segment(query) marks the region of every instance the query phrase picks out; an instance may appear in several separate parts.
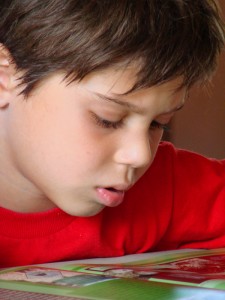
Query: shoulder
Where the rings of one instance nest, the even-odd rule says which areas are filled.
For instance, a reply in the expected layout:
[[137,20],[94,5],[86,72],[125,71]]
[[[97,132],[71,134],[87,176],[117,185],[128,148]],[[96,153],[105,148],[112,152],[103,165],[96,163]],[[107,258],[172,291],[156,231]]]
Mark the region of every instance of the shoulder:
[[175,166],[183,168],[184,165],[188,167],[188,169],[190,169],[194,167],[196,167],[196,163],[199,167],[205,168],[203,167],[217,168],[223,170],[223,169],[225,165],[225,160],[219,160],[214,158],[210,158],[200,154],[193,151],[177,148],[172,144],[169,142],[161,142],[159,145],[157,153],[154,161],[152,165],[152,166],[156,165],[157,166],[161,165],[164,163],[170,164],[170,168]]
[[186,201],[191,202],[193,195],[201,197],[202,202],[207,193],[213,194],[217,189],[225,189],[225,160],[220,160],[204,157],[204,156],[194,152],[176,148],[175,146],[167,142],[161,142],[159,148],[153,163],[141,179],[136,184],[129,194],[130,198],[142,199],[142,203],[149,203],[149,200],[158,202],[164,205],[167,203],[171,204],[175,199],[179,199],[180,202]]

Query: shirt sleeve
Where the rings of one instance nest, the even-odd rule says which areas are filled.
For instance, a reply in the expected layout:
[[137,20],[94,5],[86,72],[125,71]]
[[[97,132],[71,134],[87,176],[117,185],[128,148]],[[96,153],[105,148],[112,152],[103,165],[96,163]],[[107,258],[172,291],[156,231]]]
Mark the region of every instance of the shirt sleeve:
[[169,223],[165,233],[158,245],[158,249],[199,248],[217,248],[225,246],[225,160],[210,159],[195,153],[179,149],[175,149],[172,145],[167,145],[167,149],[172,148],[169,150],[172,161],[171,167],[173,190],[173,206]]

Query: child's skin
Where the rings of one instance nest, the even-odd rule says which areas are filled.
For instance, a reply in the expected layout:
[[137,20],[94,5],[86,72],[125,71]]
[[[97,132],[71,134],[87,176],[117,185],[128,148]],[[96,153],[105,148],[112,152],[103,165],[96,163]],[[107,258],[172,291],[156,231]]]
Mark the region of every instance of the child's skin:
[[[97,214],[106,206],[112,207],[120,204],[123,200],[124,192],[132,186],[144,173],[152,163],[165,127],[176,111],[184,105],[186,88],[178,89],[183,78],[177,78],[166,83],[126,94],[133,86],[137,67],[135,64],[125,68],[121,64],[119,68],[113,67],[89,74],[82,81],[69,84],[64,79],[64,74],[60,73],[54,74],[47,78],[25,99],[23,95],[19,93],[23,87],[18,85],[20,81],[14,65],[9,58],[9,54],[3,46],[1,50],[0,85],[0,145],[1,151],[0,160],[1,168],[0,187],[1,193],[0,206],[18,212],[36,212],[48,210],[56,206],[69,214],[76,216],[89,216]],[[105,188],[114,188],[116,191],[110,191]]]

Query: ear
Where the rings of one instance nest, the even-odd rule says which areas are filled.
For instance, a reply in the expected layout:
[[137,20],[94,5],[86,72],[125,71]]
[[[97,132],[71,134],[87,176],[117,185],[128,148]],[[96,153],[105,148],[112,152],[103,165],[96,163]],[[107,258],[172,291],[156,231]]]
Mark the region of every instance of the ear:
[[9,52],[4,45],[0,44],[0,109],[7,107],[9,104],[10,95],[12,91],[12,83],[15,69]]

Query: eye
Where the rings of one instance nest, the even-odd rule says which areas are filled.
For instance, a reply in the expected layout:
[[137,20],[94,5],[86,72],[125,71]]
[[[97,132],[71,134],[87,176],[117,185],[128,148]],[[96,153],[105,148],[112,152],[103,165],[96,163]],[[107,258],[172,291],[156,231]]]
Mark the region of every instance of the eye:
[[166,124],[162,124],[154,120],[154,122],[153,120],[150,126],[150,130],[154,130],[158,129],[166,131],[169,131],[170,129],[168,125]]
[[97,125],[103,128],[110,129],[117,129],[121,127],[123,123],[122,120],[116,121],[110,121],[102,118],[93,113],[92,114],[92,115]]

